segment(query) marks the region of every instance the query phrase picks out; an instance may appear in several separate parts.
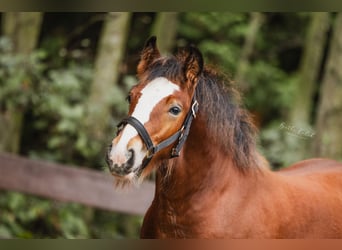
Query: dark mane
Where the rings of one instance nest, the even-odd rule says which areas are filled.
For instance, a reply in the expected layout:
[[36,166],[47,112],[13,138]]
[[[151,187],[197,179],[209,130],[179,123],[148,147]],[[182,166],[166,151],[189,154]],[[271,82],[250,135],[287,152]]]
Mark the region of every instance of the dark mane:
[[[206,67],[199,77],[199,81],[196,90],[197,99],[200,105],[200,112],[206,119],[207,127],[211,136],[215,141],[216,144],[220,146],[223,152],[231,156],[237,168],[243,172],[249,169],[258,167],[260,164],[258,163],[259,157],[256,151],[256,143],[255,139],[256,129],[252,121],[250,114],[246,110],[241,107],[241,100],[239,92],[235,88],[232,83],[228,78],[221,74],[210,68]],[[160,58],[153,63],[149,67],[146,81],[150,81],[157,77],[165,77],[172,81],[178,82],[182,82],[183,73],[182,64],[173,56]]]
[[209,68],[205,68],[200,78],[196,89],[196,93],[201,109],[205,114],[207,126],[212,136],[216,139],[216,143],[221,146],[222,150],[227,154],[231,156],[236,166],[242,171],[259,166],[256,150],[256,142],[255,138],[256,132],[256,128],[253,123],[249,112],[241,107],[241,98],[239,93],[228,78]]

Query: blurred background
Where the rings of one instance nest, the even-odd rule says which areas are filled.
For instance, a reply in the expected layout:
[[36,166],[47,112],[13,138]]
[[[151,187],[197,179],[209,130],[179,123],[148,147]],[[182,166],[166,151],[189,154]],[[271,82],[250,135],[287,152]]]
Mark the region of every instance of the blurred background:
[[[326,157],[342,160],[342,70],[342,13],[265,13],[193,12],[175,13],[169,12],[147,13],[53,13],[0,13],[0,151],[22,156],[31,159],[36,159],[105,172],[106,168],[104,158],[107,146],[115,134],[115,125],[127,114],[127,103],[125,99],[128,91],[136,82],[136,68],[140,52],[146,39],[151,35],[158,36],[158,45],[162,54],[170,54],[186,44],[194,44],[202,51],[206,63],[212,65],[229,76],[243,94],[243,103],[252,114],[260,133],[258,140],[259,148],[275,170],[309,157]],[[63,202],[4,189],[0,193],[0,238],[138,238],[142,216],[112,211],[107,211],[72,202]],[[0,157],[0,170],[3,163]]]

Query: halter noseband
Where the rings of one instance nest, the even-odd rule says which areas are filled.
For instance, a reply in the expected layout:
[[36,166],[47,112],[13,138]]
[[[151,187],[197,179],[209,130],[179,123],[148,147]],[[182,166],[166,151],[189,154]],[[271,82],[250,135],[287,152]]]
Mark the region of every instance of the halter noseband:
[[118,135],[124,127],[124,126],[128,124],[134,127],[140,136],[144,143],[147,149],[147,153],[144,160],[142,164],[142,170],[146,167],[156,153],[169,146],[178,140],[178,143],[172,148],[170,158],[178,157],[181,149],[186,140],[190,130],[190,128],[193,118],[196,118],[196,114],[198,111],[198,107],[199,105],[194,94],[191,105],[191,109],[188,112],[181,128],[171,136],[158,144],[154,145],[152,141],[150,136],[144,126],[139,120],[132,116],[126,118],[121,121],[118,125]]

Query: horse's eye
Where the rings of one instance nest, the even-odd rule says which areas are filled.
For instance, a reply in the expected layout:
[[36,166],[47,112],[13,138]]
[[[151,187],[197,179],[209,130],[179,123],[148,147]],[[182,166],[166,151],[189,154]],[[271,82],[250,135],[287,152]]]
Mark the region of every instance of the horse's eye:
[[174,106],[175,107],[171,107],[169,110],[169,113],[175,116],[177,116],[181,111],[180,107]]

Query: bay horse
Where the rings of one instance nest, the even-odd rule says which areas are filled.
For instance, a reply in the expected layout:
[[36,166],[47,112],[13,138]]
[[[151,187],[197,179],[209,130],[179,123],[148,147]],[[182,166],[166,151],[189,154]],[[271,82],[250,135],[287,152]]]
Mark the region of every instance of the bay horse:
[[107,161],[112,174],[120,185],[138,182],[156,169],[156,186],[154,199],[144,218],[141,233],[141,238],[342,238],[342,164],[330,159],[311,159],[302,161],[280,171],[271,171],[267,162],[256,150],[256,130],[247,111],[242,107],[240,97],[233,84],[222,75],[204,65],[201,52],[191,45],[170,56],[161,56],[156,45],[156,37],[151,37],[146,43],[137,67],[138,84],[132,88],[128,96],[129,106],[128,117],[119,124],[118,134],[113,140],[107,154]]

